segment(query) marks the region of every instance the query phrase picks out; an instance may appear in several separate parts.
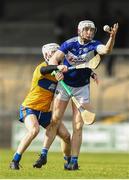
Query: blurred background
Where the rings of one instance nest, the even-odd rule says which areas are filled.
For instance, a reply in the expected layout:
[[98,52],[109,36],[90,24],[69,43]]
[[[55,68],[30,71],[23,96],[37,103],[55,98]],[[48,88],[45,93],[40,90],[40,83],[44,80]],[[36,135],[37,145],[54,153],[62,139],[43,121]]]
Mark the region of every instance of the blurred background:
[[[0,0],[0,148],[11,148],[15,149],[23,136],[25,131],[24,125],[19,122],[18,123],[19,107],[27,94],[31,83],[32,74],[36,66],[41,62],[42,58],[41,48],[43,44],[54,42],[61,43],[67,39],[77,35],[77,26],[79,21],[87,19],[94,21],[97,27],[97,32],[95,38],[105,43],[107,42],[108,36],[103,30],[103,26],[106,24],[111,25],[117,22],[119,23],[119,31],[116,38],[115,47],[111,55],[103,57],[100,65],[95,71],[98,75],[100,82],[98,86],[91,80],[91,101],[95,109],[97,117],[95,125],[84,127],[83,142],[82,151],[129,151],[129,22],[129,0],[110,0],[106,1],[100,0],[61,0],[63,1],[55,0],[51,1],[51,0]],[[42,128],[41,131],[36,140],[32,143],[31,150],[40,150],[42,143],[44,131]],[[67,127],[71,130],[71,108],[69,103],[64,119]],[[59,150],[59,141],[57,138],[51,148],[54,152]]]

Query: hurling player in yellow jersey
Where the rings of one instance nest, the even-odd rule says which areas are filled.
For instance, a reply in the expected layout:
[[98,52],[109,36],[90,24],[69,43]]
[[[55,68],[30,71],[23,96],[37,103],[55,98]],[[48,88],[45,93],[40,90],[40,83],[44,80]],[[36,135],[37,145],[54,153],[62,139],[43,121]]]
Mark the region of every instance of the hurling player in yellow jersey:
[[[45,51],[44,55],[45,61],[36,67],[35,72],[34,70],[32,81],[31,88],[27,96],[23,102],[20,108],[20,118],[19,120],[24,123],[28,131],[21,141],[13,158],[13,159],[10,164],[10,168],[12,169],[19,170],[19,163],[21,159],[22,155],[32,141],[37,135],[39,133],[40,125],[45,128],[46,128],[46,139],[47,137],[47,133],[52,125],[50,123],[52,114],[50,108],[57,82],[58,79],[58,81],[62,79],[63,79],[63,73],[61,72],[67,72],[67,66],[63,65],[59,65],[54,67],[61,71],[57,73],[56,78],[52,76],[50,75],[52,74],[44,74],[43,69],[47,66],[47,62],[48,60],[54,53],[59,47],[59,45],[55,43],[51,43],[49,44],[43,46],[43,47]],[[66,157],[70,156],[70,135],[63,123],[61,123],[57,132],[57,135],[62,138],[63,147],[63,151],[66,156]],[[40,159],[41,161],[43,157],[44,161],[42,165],[47,163],[45,162],[47,161],[46,157],[48,149],[44,148],[43,147]],[[37,164],[33,166],[39,168]],[[51,68],[51,66],[48,67]]]

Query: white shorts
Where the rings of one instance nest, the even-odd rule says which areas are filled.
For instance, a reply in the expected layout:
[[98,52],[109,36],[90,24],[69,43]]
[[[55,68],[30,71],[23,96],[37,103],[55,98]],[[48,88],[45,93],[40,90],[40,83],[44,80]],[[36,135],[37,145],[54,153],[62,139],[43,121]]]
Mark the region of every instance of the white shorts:
[[[87,85],[80,87],[74,87],[68,86],[70,89],[72,93],[81,104],[88,103],[90,102],[90,86],[88,83]],[[70,97],[67,93],[65,89],[64,89],[60,83],[61,82],[59,82],[56,88],[55,95],[55,97],[61,100],[65,101],[69,101]]]

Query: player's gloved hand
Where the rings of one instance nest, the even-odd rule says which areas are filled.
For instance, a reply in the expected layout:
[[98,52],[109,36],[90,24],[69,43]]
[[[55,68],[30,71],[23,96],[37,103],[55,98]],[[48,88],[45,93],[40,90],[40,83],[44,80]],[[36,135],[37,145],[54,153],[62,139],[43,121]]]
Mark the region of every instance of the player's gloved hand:
[[58,71],[57,71],[55,75],[55,77],[57,81],[63,80],[64,76],[62,72]]
[[58,65],[57,67],[59,71],[63,72],[63,73],[68,71],[68,67],[65,65]]
[[94,83],[95,81],[98,86],[99,82],[98,75],[94,72],[92,70],[91,76],[94,81]]

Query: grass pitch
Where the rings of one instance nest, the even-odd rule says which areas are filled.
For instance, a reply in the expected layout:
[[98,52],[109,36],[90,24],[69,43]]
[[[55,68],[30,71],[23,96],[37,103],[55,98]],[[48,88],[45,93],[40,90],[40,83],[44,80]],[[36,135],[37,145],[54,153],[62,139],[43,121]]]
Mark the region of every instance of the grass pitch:
[[9,169],[9,164],[12,158],[14,152],[9,150],[0,150],[0,178],[9,179],[28,179],[80,179],[115,179],[113,178],[122,179],[129,178],[129,154],[123,153],[125,154],[119,153],[81,153],[79,159],[80,170],[76,171],[67,171],[63,169],[63,165],[64,161],[61,153],[49,153],[47,165],[43,167],[40,169],[33,169],[32,165],[38,157],[38,153],[36,152],[25,152],[21,161],[22,168],[18,171],[19,170],[13,170]]

